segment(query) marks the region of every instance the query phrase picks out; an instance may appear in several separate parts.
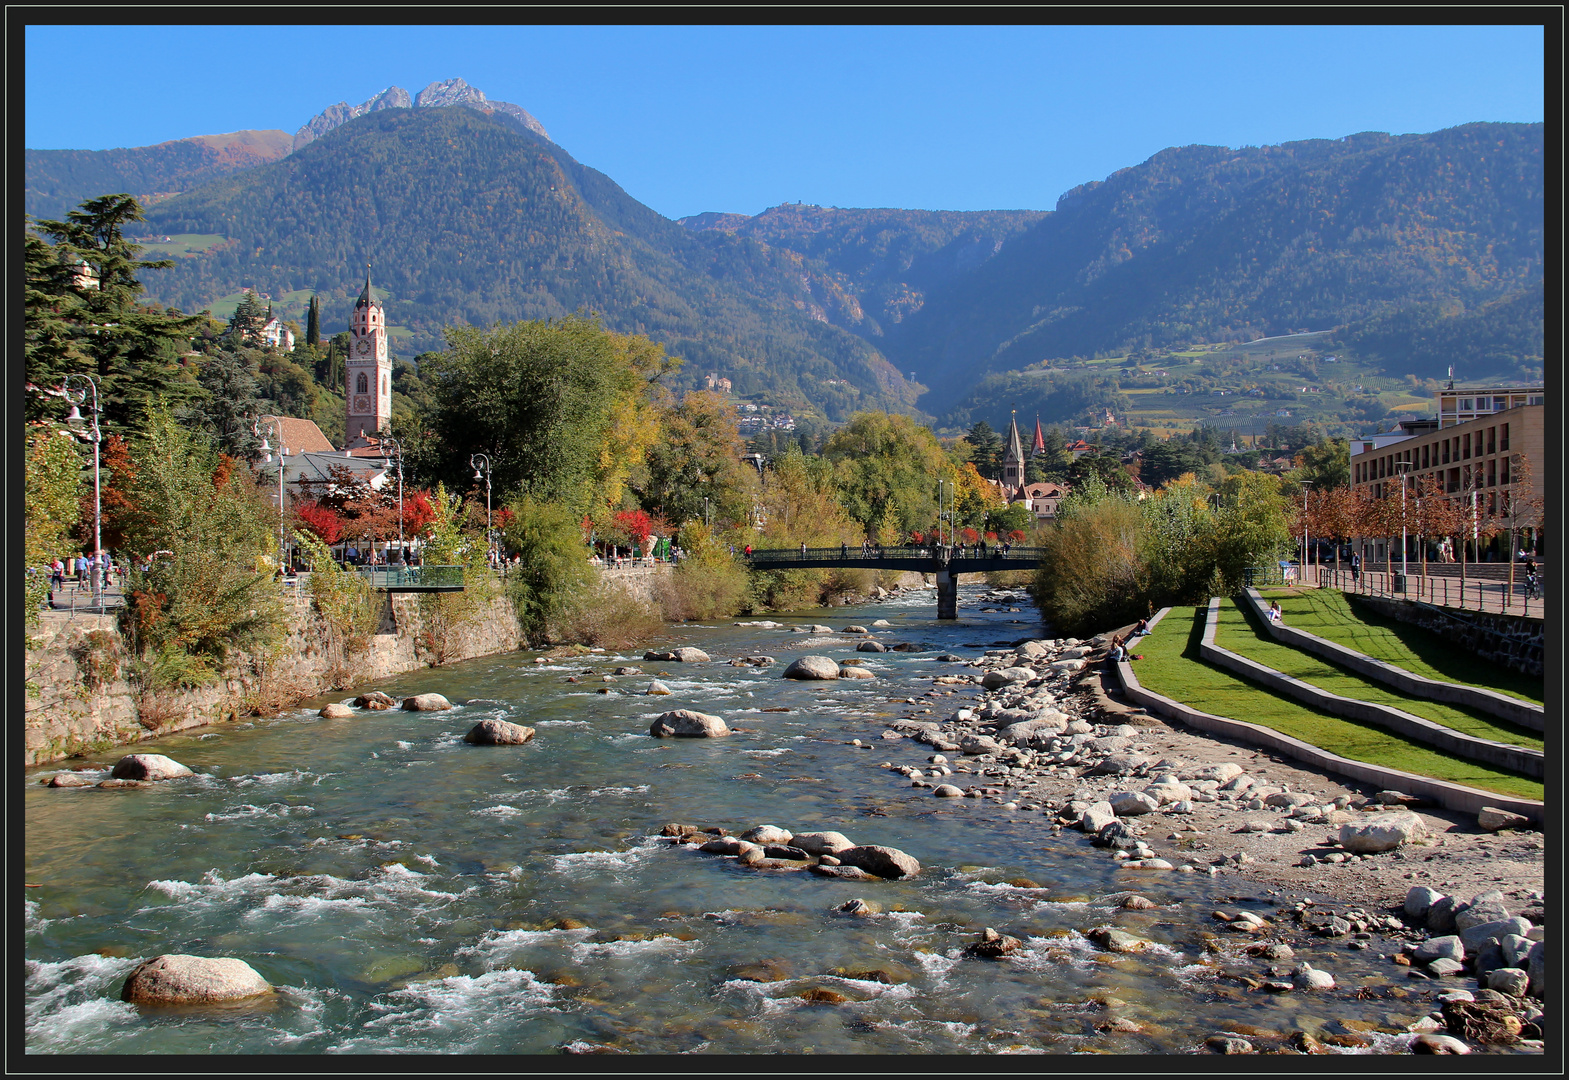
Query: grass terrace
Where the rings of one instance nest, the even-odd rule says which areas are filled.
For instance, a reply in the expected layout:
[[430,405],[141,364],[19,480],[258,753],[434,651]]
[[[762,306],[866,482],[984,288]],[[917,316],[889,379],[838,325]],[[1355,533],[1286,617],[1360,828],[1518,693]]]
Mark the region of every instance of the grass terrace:
[[1416,674],[1436,680],[1490,689],[1535,704],[1544,704],[1543,681],[1485,662],[1434,633],[1396,620],[1383,618],[1366,609],[1354,610],[1342,592],[1329,589],[1261,589],[1262,597],[1280,601],[1285,623]]
[[1544,747],[1542,734],[1509,724],[1478,710],[1411,696],[1305,652],[1274,641],[1235,600],[1227,598],[1221,603],[1215,644],[1335,695],[1394,708],[1471,736],[1539,750]]
[[1133,663],[1134,671],[1144,687],[1202,711],[1263,726],[1348,758],[1503,794],[1542,800],[1544,788],[1540,781],[1446,754],[1372,725],[1326,716],[1251,682],[1212,667],[1199,657],[1207,607],[1174,607],[1137,647],[1144,659]]

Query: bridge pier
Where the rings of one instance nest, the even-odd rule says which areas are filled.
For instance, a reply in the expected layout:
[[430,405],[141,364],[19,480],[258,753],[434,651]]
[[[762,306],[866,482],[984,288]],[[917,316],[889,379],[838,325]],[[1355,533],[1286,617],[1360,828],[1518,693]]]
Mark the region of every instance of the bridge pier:
[[936,571],[935,576],[938,612],[937,616],[939,620],[957,620],[957,600],[958,574],[944,568]]

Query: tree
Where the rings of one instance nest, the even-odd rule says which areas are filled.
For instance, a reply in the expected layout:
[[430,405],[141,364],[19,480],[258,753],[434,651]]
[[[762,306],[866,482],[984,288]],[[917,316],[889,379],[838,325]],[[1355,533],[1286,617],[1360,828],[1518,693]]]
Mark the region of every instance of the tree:
[[964,438],[974,449],[972,458],[979,473],[984,477],[996,480],[1000,475],[1002,458],[1005,451],[1002,437],[984,419],[975,423]]
[[203,436],[181,423],[166,404],[156,402],[147,414],[144,430],[131,444],[136,470],[127,487],[128,509],[123,527],[127,543],[139,558],[152,560],[145,572],[133,563],[126,616],[143,686],[200,685],[212,680],[232,649],[257,647],[277,640],[283,624],[282,607],[256,557],[276,551],[277,512],[260,495],[247,470],[233,468],[234,462],[213,452]]
[[1350,486],[1349,453],[1348,440],[1339,437],[1331,439],[1320,436],[1316,442],[1300,451],[1293,460],[1293,465],[1303,479],[1310,481],[1320,490]]
[[593,571],[587,559],[578,515],[566,507],[542,502],[527,496],[518,496],[507,508],[514,514],[503,530],[506,549],[520,557],[519,563],[509,569],[506,586],[525,635],[531,643],[543,642],[550,622],[563,612],[573,596],[582,594],[593,586]]
[[235,311],[228,322],[225,335],[232,347],[254,347],[262,344],[262,333],[268,320],[268,309],[264,307],[254,291],[247,289],[243,293]]
[[[42,273],[42,251],[30,249],[32,265],[41,272],[28,281],[51,314],[36,321],[35,354],[29,358],[29,379],[39,386],[51,384],[59,373],[58,364],[77,355],[87,361],[101,393],[105,427],[123,431],[135,426],[154,400],[165,400],[176,406],[200,393],[180,367],[178,358],[205,317],[140,305],[143,287],[137,275],[144,270],[171,267],[170,260],[140,260],[141,248],[125,239],[125,225],[143,219],[141,206],[129,194],[114,194],[88,200],[61,221],[36,221],[35,230],[52,239],[63,271]],[[76,347],[74,352],[62,351],[60,333],[67,333]]]
[[344,535],[343,521],[336,512],[316,502],[297,503],[293,506],[294,524],[297,530],[306,530],[328,545],[336,544]]
[[644,508],[670,521],[709,520],[725,524],[746,520],[758,482],[755,472],[739,460],[744,446],[737,430],[735,410],[722,395],[709,392],[691,392],[676,407],[658,410],[658,437],[638,453],[646,459],[646,479],[641,485]]
[[883,525],[888,504],[895,503],[898,509],[896,535],[905,535],[912,529],[926,526],[937,518],[937,481],[957,482],[957,474],[933,432],[906,416],[877,412],[858,412],[826,442],[823,456],[832,463],[840,501],[849,515],[861,524],[863,535],[874,536]]
[[313,349],[320,348],[320,316],[319,297],[313,293],[308,306],[305,344]]
[[219,449],[230,456],[247,460],[254,459],[260,441],[253,430],[257,417],[266,411],[254,374],[243,356],[234,352],[224,351],[202,360],[197,381],[206,396],[189,406],[187,414],[195,424],[205,430]]
[[25,624],[28,629],[37,627],[40,607],[49,590],[49,565],[53,559],[69,557],[69,541],[79,516],[82,456],[72,435],[52,424],[29,425],[26,441],[23,544]]
[[[469,455],[479,451],[490,455],[496,488],[571,507],[579,516],[597,503],[607,469],[604,450],[613,443],[613,424],[621,399],[646,394],[651,383],[672,366],[661,350],[637,352],[624,348],[594,317],[576,315],[553,321],[522,322],[485,330],[468,327],[447,328],[448,351],[425,355],[420,373],[434,403],[405,434],[409,455],[421,477],[462,484]],[[656,371],[639,368],[642,363],[654,364]]]

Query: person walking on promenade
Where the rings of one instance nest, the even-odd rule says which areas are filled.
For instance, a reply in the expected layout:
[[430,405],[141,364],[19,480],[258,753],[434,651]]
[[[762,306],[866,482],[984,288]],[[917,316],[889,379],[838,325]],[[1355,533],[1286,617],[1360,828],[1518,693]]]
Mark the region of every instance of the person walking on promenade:
[[1354,584],[1359,582],[1359,578],[1361,565],[1359,555],[1356,551],[1353,551],[1350,560],[1350,568]]

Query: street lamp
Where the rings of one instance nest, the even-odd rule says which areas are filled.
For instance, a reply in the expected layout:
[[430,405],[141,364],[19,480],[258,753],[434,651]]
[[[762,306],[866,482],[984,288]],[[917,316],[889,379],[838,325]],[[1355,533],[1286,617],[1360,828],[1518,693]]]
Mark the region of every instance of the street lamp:
[[[404,553],[403,476],[401,457],[402,453],[401,443],[390,435],[378,435],[384,454],[382,465],[384,469],[392,468],[395,464],[398,483],[398,518],[400,558],[406,563],[406,557]],[[387,455],[385,448],[388,444],[393,448],[393,455]]]
[[1408,563],[1407,544],[1406,499],[1406,478],[1412,467],[1413,463],[1407,460],[1396,460],[1393,465],[1400,478],[1401,502],[1402,548],[1402,583],[1407,576]]
[[1303,488],[1304,496],[1304,515],[1303,519],[1304,533],[1303,560],[1303,582],[1305,586],[1308,572],[1309,552],[1308,492],[1308,488],[1313,485],[1313,481],[1304,480],[1299,482]]
[[491,555],[493,540],[491,530],[491,461],[487,454],[480,453],[470,455],[470,465],[475,467],[474,480],[484,479],[486,492],[487,526],[486,534],[487,538],[487,555]]
[[277,436],[279,445],[278,452],[279,506],[280,513],[279,532],[279,566],[281,571],[286,563],[285,528],[286,523],[285,488],[285,459],[289,452],[284,445],[280,418],[274,415],[263,415],[258,417],[253,425],[253,434],[263,434],[263,440],[259,449],[265,453],[264,462],[272,463],[271,449],[263,432],[270,427]]
[[[84,374],[67,374],[62,387],[68,400],[72,400],[69,393],[72,380],[80,380],[86,382],[92,393],[92,424],[90,436],[94,451],[94,493],[95,501],[94,524],[94,544],[93,593],[97,606],[102,607],[102,580],[104,568],[99,564],[102,558],[100,456],[101,433],[99,423],[100,408],[96,383],[91,377]],[[74,400],[66,421],[69,425],[78,426],[85,422]],[[84,388],[81,392],[81,403],[87,403],[88,390]]]

